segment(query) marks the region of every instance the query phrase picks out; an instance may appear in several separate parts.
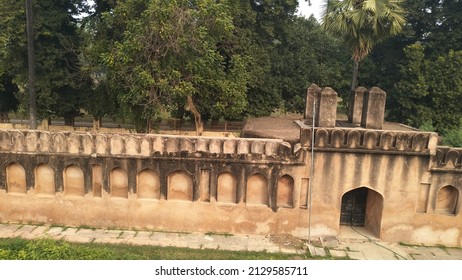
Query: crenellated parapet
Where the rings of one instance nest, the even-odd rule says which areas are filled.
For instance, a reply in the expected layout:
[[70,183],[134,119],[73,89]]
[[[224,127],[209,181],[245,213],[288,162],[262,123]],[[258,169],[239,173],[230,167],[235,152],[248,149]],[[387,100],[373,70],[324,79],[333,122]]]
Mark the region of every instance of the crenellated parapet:
[[101,134],[70,132],[57,132],[26,130],[0,130],[0,152],[17,153],[52,154],[65,154],[85,156],[103,156],[156,157],[163,157],[200,158],[205,157],[229,159],[254,160],[288,160],[296,157],[290,144],[281,140],[253,139],[213,138],[185,136],[173,136],[149,134]]
[[456,148],[450,147],[438,146],[436,150],[436,155],[433,162],[432,169],[457,170],[462,172],[462,148]]
[[[401,154],[434,154],[436,151],[437,136],[435,133],[423,132],[372,130],[352,128],[315,128],[314,143],[314,147],[320,150],[345,151],[358,152],[363,151],[371,153],[375,152]],[[303,128],[301,131],[300,140],[302,147],[311,147],[312,137],[312,128]]]

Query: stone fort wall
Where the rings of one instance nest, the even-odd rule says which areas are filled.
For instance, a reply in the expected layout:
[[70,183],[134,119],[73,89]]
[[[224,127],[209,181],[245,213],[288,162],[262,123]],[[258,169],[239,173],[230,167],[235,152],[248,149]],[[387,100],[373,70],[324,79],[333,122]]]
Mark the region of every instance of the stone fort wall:
[[[455,246],[462,245],[462,217],[460,213],[462,180],[462,149],[437,146],[437,134],[412,131],[391,131],[336,127],[315,129],[314,143],[311,143],[312,129],[301,123],[300,143],[293,145],[278,139],[243,139],[131,134],[103,134],[17,130],[0,130],[0,153],[2,165],[0,169],[0,218],[2,222],[40,223],[82,226],[179,231],[221,232],[255,234],[289,234],[303,238],[307,237],[309,223],[312,236],[338,235],[342,199],[345,194],[359,188],[368,188],[365,228],[384,240]],[[313,167],[310,160],[312,149],[314,153]],[[314,177],[310,178],[310,168],[314,169]],[[312,222],[308,223],[311,212]]]
[[337,94],[330,88],[322,89],[313,84],[308,88],[305,119],[297,122],[300,134],[299,143],[292,144],[277,139],[220,138],[157,135],[35,131],[29,130],[0,130],[0,222],[38,223],[115,228],[260,234],[289,234],[301,238],[339,235],[340,222],[345,215],[346,198],[359,192],[365,194],[364,227],[370,232],[383,240],[432,245],[462,246],[462,149],[439,146],[437,134],[413,130],[403,131],[387,130],[384,120],[385,92],[378,88],[357,88],[350,109],[351,122],[339,126],[336,118]]
[[299,224],[297,211],[306,211],[306,193],[302,195],[300,182],[295,180],[305,171],[302,149],[295,152],[291,144],[278,140],[215,138],[125,134],[95,134],[72,132],[63,132],[4,130],[0,132],[0,151],[2,166],[0,173],[0,216],[2,221],[62,224],[80,226],[133,228],[159,230],[233,232],[259,234],[296,231],[300,226],[305,227],[305,220]]
[[[437,135],[433,133],[406,131],[369,130],[360,128],[315,128],[314,147],[313,201],[313,231],[317,236],[330,235],[338,235],[342,199],[345,194],[360,188],[368,188],[365,227],[381,239],[421,244],[444,244],[450,246],[462,246],[462,214],[460,213],[462,180],[462,149],[437,146]],[[311,128],[301,127],[301,147],[311,151]]]
[[[351,206],[347,199],[359,193],[366,194],[365,216],[364,227],[381,239],[421,244],[462,246],[462,216],[461,212],[462,170],[461,149],[437,146],[438,138],[436,134],[423,132],[410,128],[405,131],[393,131],[399,126],[384,121],[386,93],[378,87],[367,88],[359,87],[352,92],[349,107],[348,122],[338,122],[336,118],[337,104],[337,94],[329,87],[321,88],[313,83],[307,90],[305,119],[298,122],[301,129],[300,145],[308,150],[313,144],[314,158],[314,177],[310,178],[314,186],[312,203],[314,215],[313,224],[318,235],[335,235],[339,233],[339,222],[349,212],[341,208]],[[314,143],[311,143],[311,127],[314,121],[316,127]]]

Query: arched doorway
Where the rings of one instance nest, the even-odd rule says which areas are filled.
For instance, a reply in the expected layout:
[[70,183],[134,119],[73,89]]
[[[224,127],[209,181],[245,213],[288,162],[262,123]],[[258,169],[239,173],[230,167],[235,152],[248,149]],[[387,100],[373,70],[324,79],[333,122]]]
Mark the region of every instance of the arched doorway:
[[380,238],[380,233],[383,204],[383,198],[381,194],[371,189],[365,187],[361,187],[347,192],[342,196],[341,204],[340,225],[345,225],[363,227]]
[[368,189],[364,187],[347,192],[342,197],[341,209],[340,224],[343,225],[360,226],[364,226],[365,221],[366,207]]

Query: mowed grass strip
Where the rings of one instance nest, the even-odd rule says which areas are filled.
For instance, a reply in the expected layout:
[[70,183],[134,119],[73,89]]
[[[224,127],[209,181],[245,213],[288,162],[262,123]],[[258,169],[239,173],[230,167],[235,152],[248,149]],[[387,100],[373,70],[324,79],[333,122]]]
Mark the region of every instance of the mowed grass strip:
[[280,260],[303,259],[310,259],[309,255],[305,254],[296,254],[274,253],[246,251],[230,251],[214,249],[195,249],[171,247],[145,246],[122,244],[80,243],[73,243],[61,240],[45,239],[28,240],[17,238],[0,238],[0,259],[5,260]]

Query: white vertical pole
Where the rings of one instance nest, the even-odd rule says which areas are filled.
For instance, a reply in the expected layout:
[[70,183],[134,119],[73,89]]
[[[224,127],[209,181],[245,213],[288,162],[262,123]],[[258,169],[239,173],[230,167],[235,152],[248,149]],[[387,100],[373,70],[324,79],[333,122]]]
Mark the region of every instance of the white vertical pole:
[[309,211],[309,216],[308,235],[308,243],[311,243],[311,231],[312,209],[312,191],[313,187],[314,165],[314,148],[315,132],[316,102],[316,97],[314,96],[313,100],[312,121],[312,125],[311,146],[311,159],[310,168],[309,189],[309,205],[308,203]]

